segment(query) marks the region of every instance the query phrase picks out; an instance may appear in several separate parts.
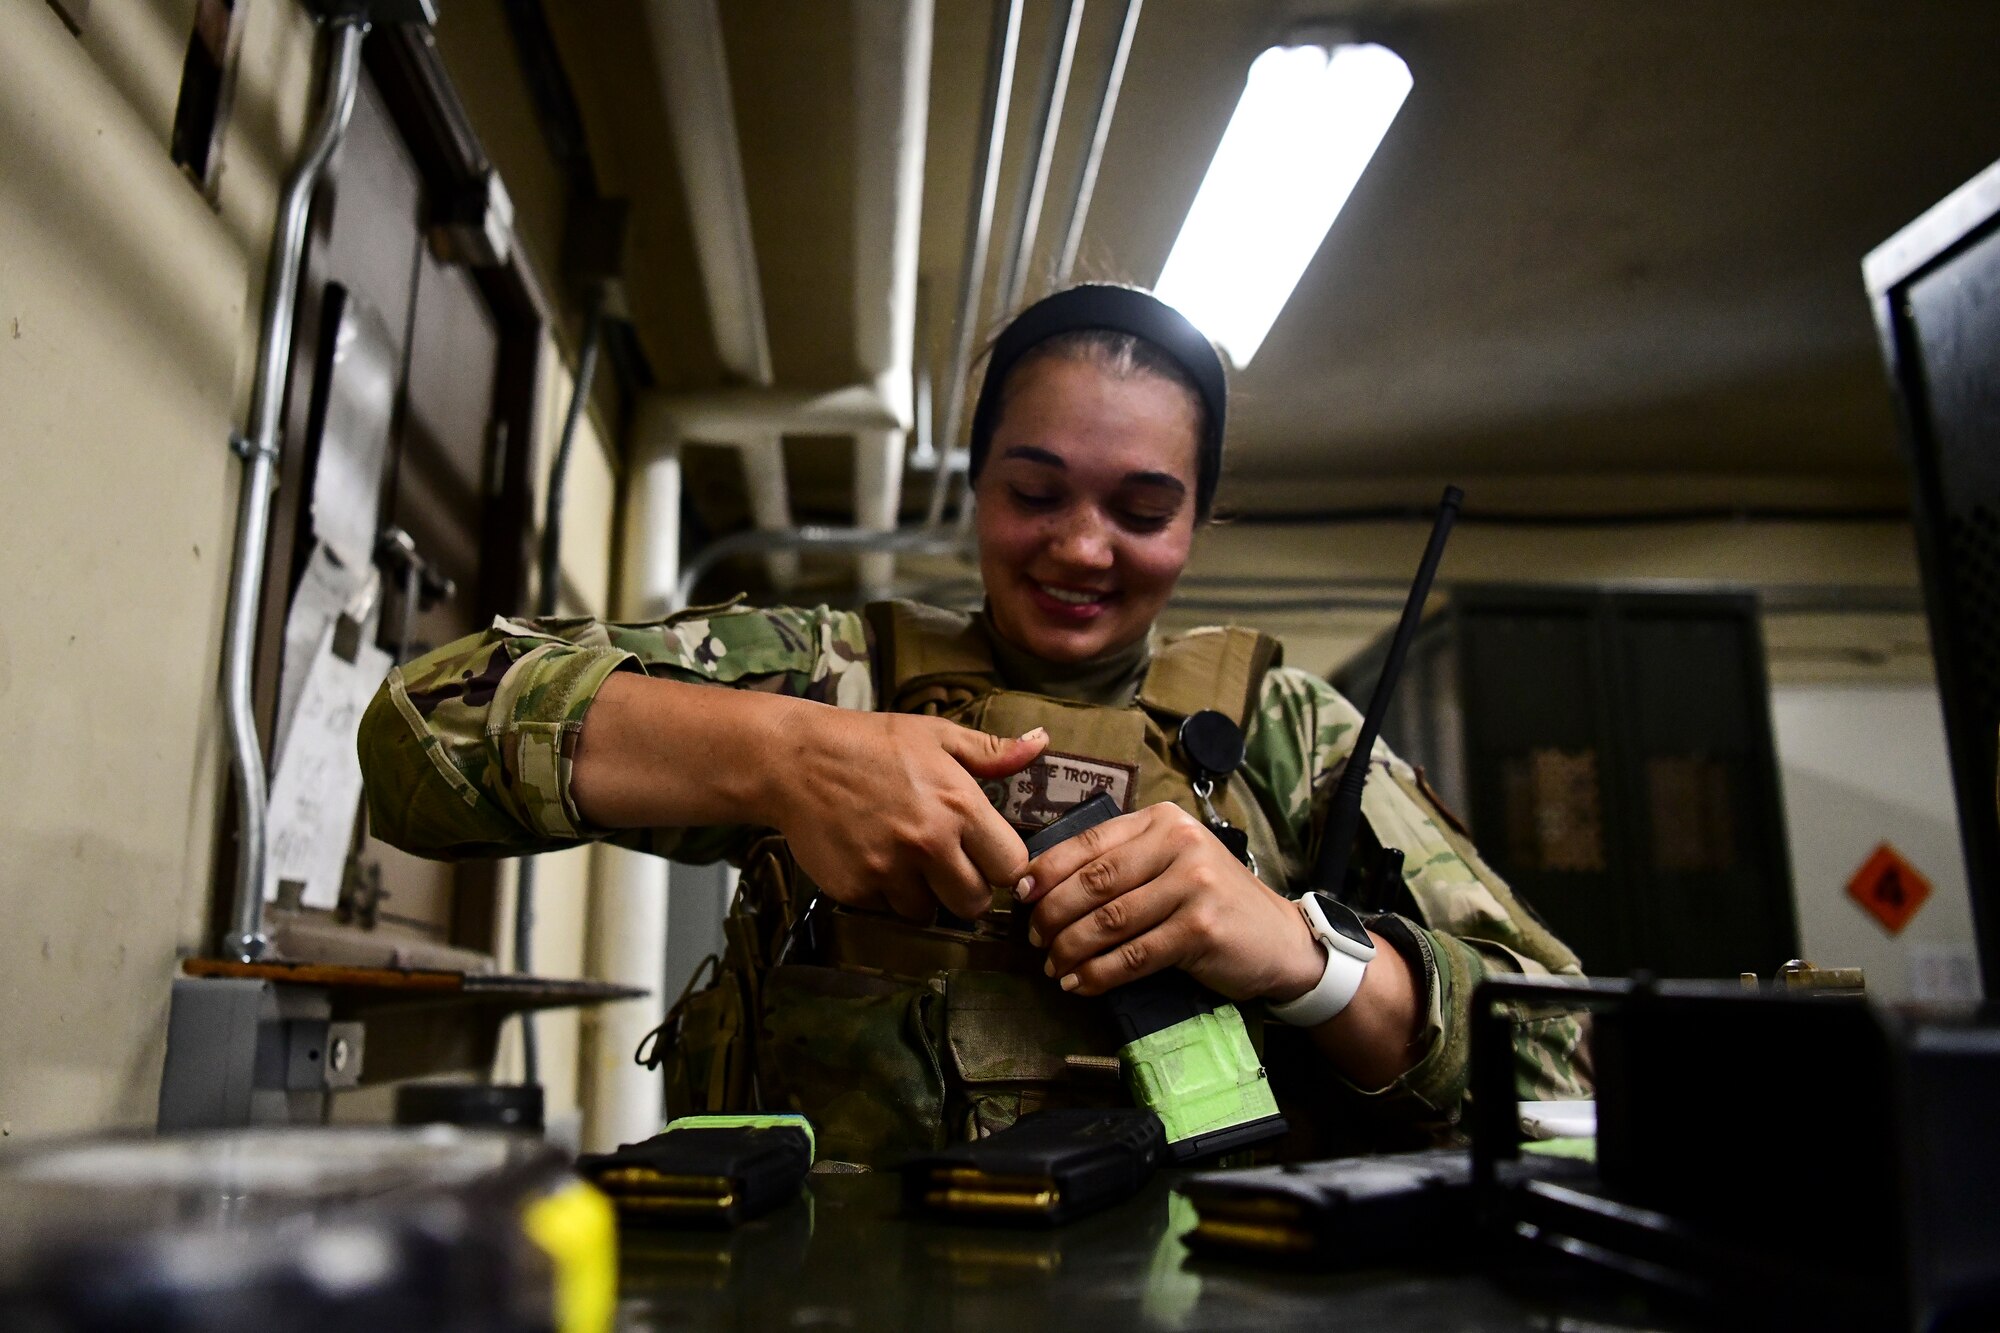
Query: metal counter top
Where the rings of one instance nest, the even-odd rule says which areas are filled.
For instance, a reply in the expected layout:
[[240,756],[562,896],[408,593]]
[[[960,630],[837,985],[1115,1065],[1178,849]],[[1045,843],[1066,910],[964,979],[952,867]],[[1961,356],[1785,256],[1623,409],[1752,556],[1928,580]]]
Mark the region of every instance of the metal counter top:
[[946,1329],[1026,1333],[1030,1330],[1222,1329],[1264,1333],[1325,1328],[1499,1330],[1658,1327],[1608,1320],[1601,1310],[1581,1324],[1511,1292],[1476,1272],[1383,1271],[1318,1274],[1192,1258],[1178,1237],[1194,1225],[1192,1208],[1171,1190],[1172,1173],[1165,1173],[1127,1203],[1052,1231],[969,1226],[900,1216],[898,1180],[892,1174],[814,1175],[803,1198],[736,1231],[712,1233],[629,1229],[623,1234],[621,1329]]

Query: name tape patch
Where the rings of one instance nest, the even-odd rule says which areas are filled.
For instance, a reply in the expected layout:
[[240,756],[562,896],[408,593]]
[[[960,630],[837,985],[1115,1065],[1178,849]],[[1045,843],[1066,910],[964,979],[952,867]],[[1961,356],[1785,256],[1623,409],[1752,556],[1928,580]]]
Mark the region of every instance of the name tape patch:
[[988,798],[1009,822],[1026,833],[1039,830],[1080,802],[1101,791],[1109,793],[1123,811],[1129,812],[1136,767],[1045,750],[1033,763],[1016,775],[984,784]]

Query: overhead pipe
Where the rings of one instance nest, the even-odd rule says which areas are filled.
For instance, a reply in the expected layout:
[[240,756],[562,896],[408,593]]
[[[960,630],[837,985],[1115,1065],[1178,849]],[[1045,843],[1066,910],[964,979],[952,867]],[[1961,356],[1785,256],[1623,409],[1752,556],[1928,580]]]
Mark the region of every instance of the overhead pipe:
[[1059,289],[1070,282],[1077,262],[1084,226],[1089,210],[1140,16],[1143,0],[1126,0],[1116,44],[1107,65],[1086,150],[1081,160],[1069,218],[1054,274],[1053,285]]
[[731,439],[752,431],[767,430],[796,434],[846,434],[857,430],[907,429],[910,418],[898,414],[898,405],[871,382],[820,392],[798,390],[731,388],[673,393],[654,392],[646,396],[647,408],[683,440]]
[[344,136],[355,101],[367,21],[345,15],[328,23],[330,50],[320,110],[282,195],[266,276],[248,433],[233,443],[246,465],[239,496],[235,549],[225,626],[223,692],[232,752],[232,771],[238,803],[239,849],[230,932],[222,942],[223,952],[253,963],[270,947],[262,925],[268,815],[268,780],[253,707],[253,657],[269,540],[270,502],[279,450],[280,423],[299,288],[299,273],[312,197],[325,167]]
[[[907,392],[898,400],[882,383],[870,382],[824,392],[772,389],[731,388],[680,393],[651,393],[643,401],[658,438],[681,442],[743,443],[761,438],[775,444],[784,434],[853,436],[857,442],[857,482],[866,486],[871,476],[885,497],[891,477],[880,465],[893,440],[896,454],[895,478],[900,478],[902,440],[915,421]],[[759,546],[778,582],[780,572],[797,569],[798,553],[812,549],[811,544],[789,541]],[[885,506],[879,499],[869,515],[876,522],[868,531],[894,531],[894,499]],[[784,522],[767,515],[755,528],[765,534],[795,533],[787,508]],[[752,488],[753,519],[757,504],[772,505],[770,492]],[[879,572],[873,581],[884,584],[890,580]],[[667,609],[662,598],[652,614]]]
[[[729,376],[755,390],[771,388],[775,378],[717,0],[652,0],[643,8],[662,77],[670,131],[692,226],[696,255],[720,360]],[[754,420],[730,431],[684,432],[681,438],[736,447],[756,523],[769,530],[790,527],[791,513],[779,428]],[[771,566],[772,579],[783,587],[796,576],[796,560],[776,559]]]
[[969,549],[964,539],[954,534],[916,527],[885,531],[850,527],[806,525],[780,532],[743,531],[710,543],[691,559],[677,581],[670,602],[663,608],[646,607],[640,614],[651,616],[687,608],[701,579],[723,561],[734,556],[782,551],[817,551],[863,555],[871,553],[929,555],[958,555]]
[[649,449],[673,453],[683,441],[741,442],[762,437],[774,443],[785,434],[848,434],[856,440],[857,526],[803,528],[760,520],[758,530],[734,535],[704,549],[663,597],[652,575],[639,579],[645,604],[627,613],[649,616],[687,605],[701,577],[729,556],[752,552],[779,561],[809,550],[851,551],[863,556],[860,580],[865,589],[887,589],[896,553],[958,551],[959,540],[896,530],[906,438],[917,422],[914,380],[918,256],[933,24],[933,0],[904,0],[900,3],[856,7],[857,164],[854,334],[857,361],[868,381],[829,392],[789,391],[760,386],[652,396],[647,402]]
[[[865,277],[886,252],[895,268],[889,286],[890,320],[878,321],[873,310],[857,304],[857,343],[865,369],[888,362],[891,372],[877,377],[878,394],[853,389],[841,391],[840,413],[857,437],[857,495],[876,497],[876,510],[853,528],[817,527],[739,534],[705,549],[685,572],[671,606],[686,606],[702,576],[722,560],[739,553],[818,550],[851,552],[862,556],[859,581],[865,591],[882,592],[893,582],[893,558],[897,553],[961,554],[968,549],[964,535],[937,536],[948,499],[952,457],[978,325],[1022,15],[1019,0],[996,6],[981,134],[986,143],[973,186],[954,357],[942,432],[935,429],[928,372],[919,382],[908,361],[893,355],[871,361],[870,329],[894,331],[914,343],[916,210],[921,184],[921,118],[927,91],[930,16],[928,0],[909,0],[900,19],[907,37],[900,45],[884,26],[893,12],[866,6],[859,17],[858,42],[866,50],[903,53],[897,200],[909,214],[907,234],[899,229],[887,248],[867,243],[880,229],[864,201],[857,201],[857,302],[866,302],[873,287]],[[1038,119],[1036,179],[1023,188],[1021,216],[1039,217],[1081,20],[1081,0],[1065,0],[1059,38],[1053,40]],[[935,469],[924,529],[903,532],[894,526],[906,432],[917,422],[925,457]],[[747,415],[766,422],[775,406],[759,395],[726,399],[704,395],[662,399],[661,409],[677,417],[682,439],[701,435],[698,420]],[[1017,227],[1007,265],[1009,284],[1021,284],[1034,241]],[[878,409],[897,418],[896,426],[853,421],[849,413]],[[790,403],[779,409],[825,417],[832,403]],[[859,69],[858,94],[887,83],[869,71]],[[912,382],[920,401],[913,405],[908,395]]]
[[[857,152],[854,212],[854,334],[857,362],[898,416],[899,426],[855,432],[855,520],[860,528],[891,532],[899,523],[906,440],[914,412],[911,401],[918,298],[918,268],[933,36],[933,0],[904,0],[854,6],[854,84]],[[894,580],[893,554],[873,553],[860,560],[859,576],[863,590],[882,591]]]
[[693,230],[697,259],[720,359],[731,376],[755,386],[770,386],[774,375],[717,0],[652,0],[642,7],[661,74],[671,136]]
[[933,0],[899,0],[855,6],[856,171],[853,332],[857,364],[905,429],[910,424],[910,378],[914,355],[923,179],[927,149],[928,105],[933,33]]
[[[979,330],[980,299],[983,292],[1020,31],[1022,0],[995,0],[980,132],[986,148],[975,164],[967,222],[960,295],[953,337],[953,353],[947,372],[943,430],[937,433],[939,445],[948,452],[957,448],[969,374]],[[931,527],[941,525],[949,481],[934,487],[925,523]]]
[[[935,468],[924,529],[807,527],[737,534],[705,548],[687,568],[672,595],[642,612],[650,615],[686,606],[701,578],[723,559],[742,554],[818,550],[871,553],[965,554],[970,548],[966,530],[971,506],[961,508],[957,534],[940,535],[955,462],[964,455],[957,444],[984,280],[1020,23],[1020,0],[996,4],[981,134],[988,148],[977,164],[968,217],[966,257],[942,429],[931,409],[932,376],[915,377],[916,404],[894,391],[893,382],[851,387],[824,395],[779,395],[735,391],[659,396],[653,406],[671,422],[675,440],[708,437],[780,421],[804,432],[919,430],[920,455]],[[1070,275],[1138,22],[1141,0],[1127,0],[1117,41],[1100,94],[1057,271],[1058,286]],[[1080,14],[1067,12],[1063,42],[1054,49],[1054,63],[1073,62],[1073,30],[1080,25]],[[1045,107],[1041,122],[1045,144],[1061,118]],[[1045,79],[1045,102],[1051,89],[1068,86],[1066,76]],[[1031,255],[1032,243],[1016,248]]]
[[1066,99],[1084,8],[1084,0],[1056,0],[1032,138],[1037,147],[1033,167],[1018,195],[1015,220],[1002,259],[998,309],[1011,314],[1025,294]]

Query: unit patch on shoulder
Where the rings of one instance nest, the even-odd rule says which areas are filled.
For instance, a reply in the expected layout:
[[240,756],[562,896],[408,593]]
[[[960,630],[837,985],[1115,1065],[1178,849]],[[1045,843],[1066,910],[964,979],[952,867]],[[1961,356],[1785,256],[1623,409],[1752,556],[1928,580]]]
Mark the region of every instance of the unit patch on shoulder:
[[1024,832],[1037,831],[1080,802],[1101,791],[1109,794],[1128,813],[1137,767],[1045,750],[1037,759],[1016,775],[982,784],[989,799],[1009,822]]

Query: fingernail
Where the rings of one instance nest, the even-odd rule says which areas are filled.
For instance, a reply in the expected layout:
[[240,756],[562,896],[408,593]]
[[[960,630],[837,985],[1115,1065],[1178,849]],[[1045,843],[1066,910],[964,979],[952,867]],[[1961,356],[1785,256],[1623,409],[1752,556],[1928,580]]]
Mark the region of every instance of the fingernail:
[[1054,977],[1053,964],[1052,959],[1045,961],[1044,968],[1045,976]]
[[1072,991],[1080,984],[1078,976],[1071,972],[1063,977],[1060,984],[1063,991]]
[[1040,948],[1044,946],[1044,941],[1038,929],[1030,925],[1028,932],[1028,940],[1033,947]]
[[1018,902],[1026,902],[1031,900],[1034,892],[1034,881],[1032,876],[1023,876],[1017,883],[1014,890],[1014,896]]
[[1044,727],[1037,727],[1019,736],[1019,740],[1029,742],[1048,740],[1048,734]]

